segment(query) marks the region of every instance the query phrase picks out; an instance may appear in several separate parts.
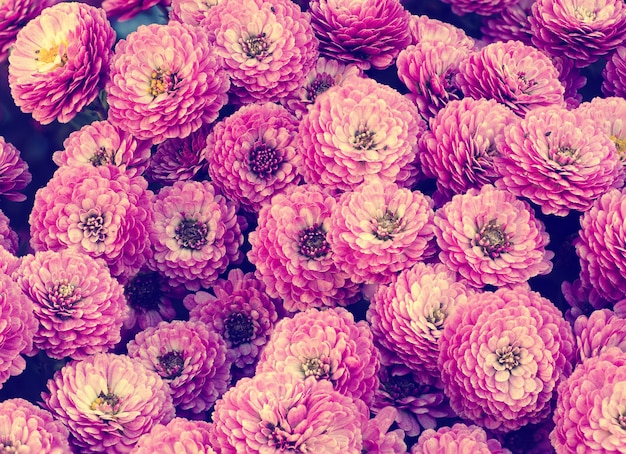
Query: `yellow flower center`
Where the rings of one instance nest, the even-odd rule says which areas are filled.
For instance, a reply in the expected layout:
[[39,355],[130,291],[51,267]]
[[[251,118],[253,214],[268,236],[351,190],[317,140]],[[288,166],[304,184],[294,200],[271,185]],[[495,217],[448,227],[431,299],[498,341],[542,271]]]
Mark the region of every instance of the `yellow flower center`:
[[66,52],[67,42],[62,42],[47,48],[43,47],[37,51],[35,60],[39,62],[38,69],[40,73],[51,71],[66,64],[68,60],[68,56]]

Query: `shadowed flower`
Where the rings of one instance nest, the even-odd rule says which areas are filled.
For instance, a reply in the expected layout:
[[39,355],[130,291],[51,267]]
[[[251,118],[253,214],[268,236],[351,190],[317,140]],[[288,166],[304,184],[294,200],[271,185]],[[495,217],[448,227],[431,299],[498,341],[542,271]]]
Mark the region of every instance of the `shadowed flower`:
[[566,107],[569,109],[574,109],[579,106],[583,98],[581,93],[579,93],[579,89],[583,88],[587,83],[587,77],[582,73],[582,69],[575,66],[575,62],[571,59],[564,56],[559,55],[551,57],[552,61],[559,72],[559,79],[564,88],[564,96]]
[[39,15],[43,9],[56,3],[59,0],[14,0],[10,1],[4,1],[0,2],[0,63],[6,59],[18,33],[23,27],[28,22]]
[[151,431],[141,436],[138,441],[131,454],[178,454],[187,453],[216,454],[210,444],[210,437],[211,423],[197,420],[188,420],[184,418],[175,418],[165,425],[159,424],[154,425]]
[[18,34],[13,48],[9,56],[9,82],[12,96],[16,105],[25,113],[32,113],[33,118],[42,124],[48,124],[55,120],[64,123],[71,121],[81,110],[95,99],[106,78],[116,33],[106,18],[105,11],[86,4],[77,2],[63,2],[47,8],[38,16],[26,24]]
[[532,4],[537,0],[519,0],[508,5],[497,14],[483,18],[481,29],[482,38],[489,43],[500,41],[516,40],[522,42],[527,45],[532,45],[532,33],[529,18],[531,12]]
[[452,12],[457,15],[462,15],[474,13],[483,16],[489,16],[496,15],[512,5],[516,4],[520,0],[441,0],[445,3],[451,4]]
[[511,452],[507,449],[502,447],[498,439],[490,438],[483,428],[475,425],[468,425],[461,423],[456,423],[450,427],[446,426],[441,427],[437,430],[429,429],[423,432],[411,450],[411,454],[427,454],[454,453],[491,454],[507,454]]
[[574,322],[573,329],[576,340],[577,354],[576,361],[581,362],[589,358],[597,356],[607,349],[613,347],[617,347],[626,353],[626,319],[619,317],[612,311],[608,309],[600,309],[592,312],[588,317],[583,315],[578,317]]
[[13,230],[10,224],[10,220],[2,210],[0,210],[0,245],[12,254],[16,254],[18,252],[19,242],[19,237],[17,233]]
[[0,136],[0,199],[4,198],[10,201],[21,202],[26,200],[26,196],[19,192],[27,186],[33,180],[27,162],[22,159],[20,152],[17,148],[10,143],[5,141],[4,137]]
[[174,20],[194,26],[198,26],[207,15],[208,11],[214,6],[218,4],[221,0],[171,0],[171,8],[169,12],[169,19]]
[[580,278],[572,282],[564,281],[561,284],[561,292],[565,301],[569,306],[565,312],[565,318],[573,325],[578,317],[582,315],[589,316],[595,311],[601,309],[613,307],[613,302],[610,302],[600,297],[595,289],[587,282],[583,284]]
[[220,110],[228,101],[227,91],[230,85],[227,74],[222,68],[222,63],[203,28],[180,23],[173,21],[166,25],[154,24],[140,26],[125,39],[118,41],[111,63],[110,79],[106,84],[109,120],[140,140],[150,140],[157,145],[169,138],[185,138],[205,124],[209,124],[217,119]]
[[101,7],[107,14],[109,18],[122,22],[127,21],[133,18],[138,14],[151,8],[156,5],[161,5],[164,7],[170,6],[170,0],[103,0]]
[[613,96],[626,97],[626,83],[623,82],[626,80],[626,46],[621,46],[617,47],[607,60],[601,74],[603,79],[601,86],[601,92],[606,96]]

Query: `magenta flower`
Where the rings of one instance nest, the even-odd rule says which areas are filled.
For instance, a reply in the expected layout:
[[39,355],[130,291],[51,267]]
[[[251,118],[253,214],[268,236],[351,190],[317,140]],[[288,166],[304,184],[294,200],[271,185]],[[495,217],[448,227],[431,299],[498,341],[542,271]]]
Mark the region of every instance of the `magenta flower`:
[[17,257],[14,254],[7,250],[4,246],[0,245],[0,274],[5,274],[9,276],[17,269],[22,259]]
[[7,1],[0,4],[0,63],[6,59],[18,33],[25,24],[40,14],[42,10],[54,4],[58,0],[15,0],[10,2]]
[[106,79],[116,33],[108,21],[103,10],[78,2],[62,2],[47,8],[23,27],[18,34],[13,48],[9,56],[9,82],[12,96],[15,103],[23,112],[32,114],[33,118],[42,124],[48,124],[55,120],[64,123],[71,121],[81,110],[96,98]]
[[12,228],[10,224],[10,220],[6,214],[0,209],[0,245],[8,252],[12,254],[16,254],[18,250],[19,244],[19,237],[17,233]]
[[435,19],[425,15],[411,15],[409,25],[409,29],[411,37],[411,44],[415,45],[424,42],[439,42],[465,48],[469,51],[476,50],[476,44],[473,38],[469,37],[464,30],[452,24]]
[[483,18],[482,25],[480,29],[483,39],[490,43],[501,41],[515,40],[520,41],[527,45],[532,45],[532,33],[529,18],[531,12],[532,4],[537,0],[519,0],[508,5],[497,14]]
[[579,363],[589,358],[597,356],[608,348],[617,347],[626,353],[626,319],[619,317],[612,311],[608,309],[600,309],[592,312],[589,317],[582,315],[576,319],[573,326],[573,330],[576,340],[577,353],[576,359]]
[[209,164],[209,172],[212,180],[223,192],[226,197],[241,204],[242,208],[257,213],[264,203],[268,203],[274,194],[282,191],[286,186],[299,183],[300,176],[294,162],[297,154],[296,139],[299,121],[282,106],[272,103],[255,103],[242,107],[234,113],[217,123],[207,138],[206,157]]
[[169,19],[174,20],[194,26],[198,26],[207,16],[208,11],[214,6],[218,4],[221,0],[171,0],[171,8],[169,12]]
[[528,111],[540,106],[564,106],[564,88],[559,79],[559,72],[549,57],[535,48],[518,41],[507,41],[488,44],[479,51],[471,54],[459,65],[459,72],[455,81],[461,88],[464,95],[469,97],[493,99],[508,106],[518,115],[523,117]]
[[208,287],[215,282],[220,274],[225,271],[229,264],[237,264],[243,257],[239,249],[243,242],[240,221],[236,213],[237,206],[220,194],[210,181],[179,181],[160,190],[153,200],[154,223],[150,232],[150,237],[154,253],[149,262],[149,268],[158,271],[169,279],[171,286],[182,285],[191,291],[196,291],[203,287]]
[[500,432],[514,431],[530,423],[538,423],[551,413],[551,400],[555,397],[556,387],[571,371],[574,354],[575,342],[571,329],[558,309],[547,299],[532,291],[519,287],[514,289],[503,288],[494,292],[479,292],[470,296],[466,304],[459,305],[454,313],[448,318],[439,341],[440,351],[438,362],[445,391],[450,399],[450,404],[460,417],[470,420],[486,428]]
[[354,188],[374,174],[381,178],[408,187],[416,180],[419,170],[415,164],[417,149],[417,138],[426,128],[426,124],[420,117],[415,105],[393,88],[367,78],[353,76],[344,80],[342,85],[332,87],[318,96],[310,111],[300,122],[298,140],[300,154],[297,164],[306,181],[336,190],[346,191]]
[[170,0],[103,0],[101,6],[109,18],[115,19],[121,22],[127,21],[135,17],[136,15],[157,5],[161,5],[164,7],[170,6]]
[[175,412],[168,385],[157,373],[147,369],[138,361],[133,361],[127,356],[108,353],[101,353],[90,356],[83,360],[69,362],[54,374],[47,384],[48,391],[41,394],[45,407],[70,430],[70,441],[80,452],[91,453],[99,452],[122,453],[130,452],[139,438],[150,430],[156,424],[169,422],[174,416]]
[[68,429],[49,412],[21,398],[13,398],[0,402],[0,424],[2,436],[0,443],[0,448],[4,453],[17,452],[55,454],[61,454],[71,452],[70,446],[68,441],[69,433]]
[[497,187],[505,189],[518,196],[527,198],[541,207],[542,213],[565,217],[571,210],[584,212],[589,209],[595,199],[611,188],[621,187],[624,182],[624,170],[615,145],[598,124],[588,116],[560,107],[552,107],[531,112],[521,121],[512,124],[505,128],[499,155],[494,157],[496,169],[503,177],[495,183]]
[[86,166],[64,166],[58,169],[45,186],[37,191],[29,220],[31,237],[30,244],[35,251],[52,250],[71,248],[105,260],[113,276],[125,280],[140,269],[151,253],[148,232],[149,227],[153,222],[153,214],[150,206],[152,194],[147,188],[147,182],[140,176],[130,177],[117,167],[107,165],[98,167]]
[[313,378],[302,380],[288,373],[267,372],[258,374],[252,378],[243,378],[227,391],[221,399],[217,401],[213,415],[212,446],[219,446],[221,454],[274,452],[278,451],[361,454],[362,442],[361,428],[370,417],[367,408],[359,401],[343,395],[333,389],[332,384],[327,380],[318,381]]
[[20,151],[10,143],[5,141],[4,137],[0,136],[0,199],[4,198],[11,201],[17,202],[26,201],[26,196],[20,192],[32,181],[32,176],[29,170],[29,166],[21,157]]
[[626,97],[626,85],[623,80],[626,80],[626,46],[621,45],[615,49],[615,51],[610,54],[603,69],[601,74],[603,79],[601,86],[602,93],[606,96],[613,96]]
[[620,45],[626,37],[626,6],[622,0],[561,0],[555,3],[551,0],[537,0],[533,5],[529,19],[531,27],[533,44],[538,48],[552,55],[561,55],[573,60],[578,67],[588,66],[609,53]]
[[456,423],[450,427],[446,426],[441,427],[437,430],[429,429],[423,432],[411,450],[411,454],[437,454],[445,452],[456,453],[489,454],[510,454],[509,450],[503,447],[497,439],[490,438],[483,428],[475,425],[467,425],[463,423]]
[[85,253],[66,249],[56,251],[43,251],[24,257],[14,277],[20,285],[23,292],[32,300],[34,314],[40,326],[33,338],[35,348],[45,351],[50,358],[61,359],[68,357],[74,359],[82,359],[97,353],[106,352],[120,342],[122,325],[127,314],[127,308],[122,285],[112,277],[105,262],[94,258]]
[[255,267],[255,276],[265,284],[268,295],[274,298],[282,298],[285,309],[289,312],[301,311],[311,307],[333,307],[339,305],[344,306],[355,302],[360,298],[359,287],[349,279],[349,275],[338,268],[333,259],[333,253],[327,238],[330,227],[330,214],[337,201],[328,192],[315,185],[289,186],[285,191],[274,196],[269,204],[263,205],[258,216],[258,227],[248,235],[251,249],[246,256]]
[[209,124],[217,119],[220,110],[228,101],[227,91],[230,85],[227,74],[222,68],[222,64],[204,29],[173,21],[166,25],[153,24],[140,27],[116,44],[111,64],[110,79],[106,84],[109,120],[120,128],[125,130],[140,140],[150,140],[157,145],[169,138],[185,138],[205,124]]
[[582,103],[578,106],[577,111],[582,115],[590,118],[597,122],[601,130],[614,142],[621,161],[626,167],[626,125],[623,120],[626,115],[626,100],[622,97],[595,97],[591,101]]
[[400,429],[389,430],[396,418],[397,411],[393,406],[389,406],[382,409],[362,427],[363,445],[362,452],[369,453],[382,453],[386,452],[393,453],[406,453],[407,446],[404,442],[404,431]]
[[549,242],[549,236],[542,221],[536,218],[533,210],[528,203],[503,190],[497,189],[490,185],[485,185],[480,190],[470,189],[464,194],[456,195],[440,209],[435,212],[434,220],[437,242],[441,250],[439,257],[444,264],[467,280],[469,284],[479,288],[489,285],[500,286],[523,283],[533,276],[548,274],[552,269],[553,252],[545,249]]
[[212,425],[208,422],[196,420],[189,420],[181,417],[172,419],[167,425],[157,424],[152,427],[151,431],[141,436],[131,453],[136,454],[172,453],[176,452],[180,453],[182,448],[185,452],[194,452],[206,454],[216,454],[210,443],[210,432]]
[[297,4],[288,0],[221,0],[206,13],[206,17],[200,25],[210,30],[211,37],[230,77],[231,85],[232,101],[237,104],[268,101],[275,102],[289,95],[301,86],[307,74],[315,64],[318,57],[318,41],[312,29],[309,15],[303,12]]

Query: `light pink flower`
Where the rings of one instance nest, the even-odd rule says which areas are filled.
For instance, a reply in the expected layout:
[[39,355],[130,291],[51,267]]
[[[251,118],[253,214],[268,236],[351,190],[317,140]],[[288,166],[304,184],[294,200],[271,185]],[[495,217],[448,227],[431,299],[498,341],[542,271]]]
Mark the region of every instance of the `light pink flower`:
[[476,44],[475,40],[467,35],[464,30],[450,23],[435,19],[425,15],[412,15],[409,24],[409,28],[412,40],[410,44],[418,44],[422,42],[439,42],[447,44],[451,44],[457,47],[462,47],[469,51],[476,50]]
[[620,317],[612,311],[608,309],[600,309],[592,312],[588,317],[584,315],[579,316],[575,321],[573,325],[573,330],[576,339],[577,355],[576,361],[581,362],[589,358],[597,356],[608,348],[617,347],[626,353],[626,319]]
[[204,421],[194,420],[189,420],[181,417],[172,419],[168,424],[155,424],[150,431],[140,437],[130,454],[158,454],[175,453],[180,454],[184,452],[203,454],[216,454],[210,443],[210,432],[212,424]]
[[171,0],[171,8],[169,12],[169,19],[189,24],[189,25],[198,26],[207,15],[209,9],[218,4],[221,0]]
[[429,429],[423,432],[418,439],[417,444],[412,447],[411,454],[438,454],[446,452],[454,453],[491,454],[509,454],[512,452],[502,447],[498,439],[490,438],[483,428],[475,425],[467,425],[463,423],[456,423],[450,427],[444,426],[437,430]]

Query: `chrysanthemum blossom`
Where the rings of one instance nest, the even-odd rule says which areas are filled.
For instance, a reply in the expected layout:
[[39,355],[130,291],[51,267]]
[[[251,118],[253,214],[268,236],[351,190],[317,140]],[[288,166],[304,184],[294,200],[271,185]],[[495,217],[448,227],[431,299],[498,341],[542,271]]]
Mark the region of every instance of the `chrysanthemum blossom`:
[[0,209],[0,245],[4,248],[9,252],[13,254],[17,254],[19,243],[19,236],[16,231],[12,228],[10,224],[10,220],[6,214]]
[[0,199],[4,198],[10,201],[19,202],[26,200],[26,196],[20,192],[32,181],[32,176],[29,170],[29,166],[22,158],[20,152],[15,146],[10,143],[5,141],[4,137],[0,136]]
[[477,292],[469,297],[467,303],[458,306],[455,312],[448,318],[439,341],[440,351],[438,362],[445,391],[449,397],[451,406],[459,416],[486,428],[502,433],[516,430],[528,424],[538,423],[551,413],[551,401],[555,397],[558,384],[571,372],[575,346],[575,341],[570,326],[553,303],[536,292],[519,287],[515,288],[502,288],[494,292]]
[[70,441],[80,452],[91,453],[101,452],[120,453],[129,453],[140,437],[151,430],[155,424],[166,424],[176,415],[168,385],[157,373],[148,369],[138,361],[131,360],[128,356],[109,353],[101,353],[90,356],[83,360],[71,361],[57,371],[47,383],[47,390],[42,393],[43,405],[70,430]]
[[556,426],[550,435],[551,442],[558,454],[573,452],[600,453],[621,453],[626,443],[624,416],[626,409],[624,405],[626,392],[626,354],[618,348],[614,347],[577,365],[573,372],[558,388],[558,397],[553,417]]
[[355,63],[365,70],[372,68],[385,69],[391,66],[400,51],[410,43],[409,22],[411,14],[407,11],[399,0],[367,0],[355,2],[350,0],[312,0],[309,5],[312,26],[320,42],[319,47],[321,54],[348,63]]
[[495,183],[497,187],[505,189],[519,197],[524,197],[539,206],[544,214],[565,216],[573,210],[583,212],[589,209],[595,199],[610,189],[624,186],[624,168],[614,143],[597,122],[588,116],[560,107],[552,107],[529,112],[523,120],[511,124],[506,128],[499,144],[500,154],[494,157],[495,167],[502,177]]
[[140,13],[160,4],[164,7],[170,6],[170,0],[103,0],[101,6],[109,18],[122,22],[130,20]]
[[313,378],[302,380],[288,373],[268,372],[258,374],[252,378],[242,378],[217,402],[213,413],[212,446],[219,446],[221,454],[254,454],[266,452],[313,452],[323,454],[343,453],[358,454],[362,452],[362,438],[361,429],[370,416],[367,408],[359,401],[343,395],[333,389],[332,384],[326,380],[318,381]]
[[7,250],[4,246],[0,245],[0,274],[5,274],[10,276],[18,267],[22,259],[17,257],[14,254]]
[[258,212],[263,204],[268,202],[274,194],[282,191],[286,186],[299,183],[301,178],[295,163],[297,151],[296,140],[299,122],[285,107],[272,103],[255,103],[242,107],[234,113],[216,124],[207,138],[207,145],[205,150],[206,158],[209,164],[209,173],[214,184],[220,188],[226,197],[239,203],[247,211]]
[[626,98],[615,96],[609,96],[607,97],[595,97],[591,101],[582,103],[576,109],[581,115],[589,117],[598,123],[602,131],[614,142],[621,161],[626,166]]
[[411,44],[415,45],[422,42],[440,42],[466,48],[469,51],[475,50],[476,46],[474,39],[468,36],[463,29],[447,22],[432,18],[426,15],[411,15],[409,25],[409,29],[411,37]]
[[626,83],[623,82],[626,80],[626,46],[623,45],[616,48],[607,59],[606,63],[601,73],[603,80],[602,79],[601,90],[602,94],[606,96],[613,96],[626,97]]
[[626,6],[622,0],[561,0],[557,2],[550,0],[537,0],[533,5],[529,19],[531,27],[533,45],[551,55],[562,55],[573,60],[578,67],[584,67],[588,66],[609,53],[622,44],[626,36]]
[[358,285],[351,281],[348,274],[340,270],[333,260],[333,253],[327,238],[330,227],[330,214],[337,200],[326,191],[316,185],[305,184],[300,186],[291,186],[282,193],[275,195],[270,202],[260,209],[257,228],[249,234],[250,250],[246,256],[255,267],[255,276],[265,283],[268,295],[283,299],[284,308],[291,313],[311,307],[325,307],[344,306],[356,302],[360,297]]
[[527,202],[516,198],[512,193],[485,184],[480,190],[470,189],[464,194],[455,195],[449,202],[435,212],[434,220],[437,242],[441,251],[439,255],[441,262],[457,272],[473,286],[481,288],[487,285],[500,286],[523,283],[532,277],[549,273],[552,269],[553,252],[545,248],[549,242],[549,236],[542,221],[536,218],[533,210]]
[[517,3],[520,0],[442,0],[443,2],[451,5],[452,12],[457,15],[462,15],[474,13],[483,16],[491,16],[496,15],[508,7]]
[[24,257],[14,277],[23,291],[33,301],[33,310],[39,326],[33,340],[35,348],[45,351],[50,358],[61,359],[68,357],[74,359],[82,359],[95,353],[106,352],[117,344],[121,339],[121,328],[127,313],[127,308],[122,285],[112,277],[105,262],[78,251],[66,249],[56,251],[42,251]]
[[537,0],[519,0],[508,5],[497,14],[488,17],[484,17],[480,28],[482,39],[489,43],[500,41],[516,40],[522,42],[527,45],[532,45],[532,32],[529,19],[531,12],[532,5]]
[[432,199],[418,191],[413,191],[379,179],[373,179],[341,195],[331,213],[327,238],[333,253],[333,259],[339,268],[348,274],[354,283],[389,283],[398,272],[430,257],[435,253],[434,241],[433,204]]
[[115,38],[115,31],[109,23],[103,10],[83,3],[75,2],[62,2],[45,9],[36,17],[25,25],[18,34],[13,48],[9,56],[9,84],[14,102],[23,112],[32,114],[33,118],[42,124],[48,124],[55,120],[64,123],[71,121],[81,110],[96,98],[106,79]]
[[577,356],[576,361],[581,362],[592,357],[597,356],[608,348],[617,347],[626,353],[626,319],[618,316],[612,311],[608,309],[601,309],[592,312],[588,317],[584,315],[579,316],[574,322],[573,329],[576,338]]
[[201,22],[201,26],[209,30],[218,53],[224,59],[224,65],[231,81],[232,102],[239,104],[270,101],[275,102],[289,95],[301,86],[307,74],[316,63],[318,56],[318,41],[314,34],[309,15],[301,11],[300,6],[289,0],[221,0],[206,13],[206,18]]
[[464,95],[468,97],[493,99],[508,106],[518,115],[522,117],[529,111],[537,107],[558,105],[564,107],[564,88],[559,79],[559,72],[551,60],[547,55],[533,47],[518,41],[511,40],[504,42],[499,41],[487,45],[461,62],[455,82],[460,86]]
[[148,230],[153,221],[151,206],[152,192],[147,189],[147,183],[142,176],[130,177],[117,167],[106,165],[97,167],[89,166],[64,166],[59,168],[45,186],[37,191],[29,220],[31,237],[30,243],[34,251],[71,248],[105,260],[113,276],[124,280],[138,271],[151,254]]
[[494,438],[490,438],[483,428],[476,425],[467,425],[463,423],[457,423],[451,426],[443,426],[436,430],[430,429],[423,432],[411,450],[411,454],[437,454],[445,452],[456,453],[489,454],[510,454],[511,451],[503,447],[498,440]]
[[393,453],[405,453],[407,448],[404,442],[404,431],[400,429],[389,430],[395,421],[397,413],[397,410],[391,405],[380,410],[374,417],[369,419],[365,426],[361,429],[363,440],[363,448],[362,452],[369,453],[382,453],[386,452]]
[[269,340],[262,352],[257,367],[257,374],[269,371],[285,372],[301,380],[313,377],[317,380],[331,382],[334,389],[344,395],[362,400],[367,406],[373,402],[374,394],[379,385],[378,372],[380,365],[379,353],[373,343],[373,337],[369,325],[364,321],[355,322],[353,314],[343,308],[333,308],[325,310],[311,309],[298,313],[291,318],[283,318],[276,325],[270,336]]
[[155,327],[149,327],[139,333],[127,345],[129,358],[139,362],[148,369],[157,372],[170,387],[174,405],[178,411],[187,411],[193,415],[203,414],[210,409],[218,398],[227,390],[230,383],[230,361],[227,361],[227,352],[225,343],[221,336],[201,322],[175,320],[171,322],[161,322]]
[[353,76],[345,79],[342,85],[332,87],[318,96],[310,111],[299,123],[298,145],[300,152],[297,164],[306,181],[335,190],[347,191],[352,189],[374,175],[388,181],[408,186],[415,182],[420,170],[416,167],[417,139],[426,128],[426,123],[421,118],[415,105],[395,89],[368,78]]
[[196,26],[198,26],[206,16],[210,8],[218,4],[221,0],[171,0],[171,8],[169,11],[169,19],[174,20]]
[[173,419],[167,424],[158,424],[154,425],[151,431],[141,436],[136,445],[131,452],[131,454],[174,454],[189,453],[216,454],[215,450],[211,447],[210,437],[211,423],[198,420],[190,420],[178,417]]
[[69,431],[60,421],[55,419],[51,413],[22,398],[11,398],[0,403],[0,450],[8,453],[15,452],[55,454],[63,454],[72,452],[68,441]]
[[39,15],[43,9],[54,4],[58,0],[19,0],[15,1],[3,1],[0,5],[0,63],[6,59],[18,33],[23,27],[28,22]]
[[205,124],[209,124],[217,119],[220,110],[228,101],[229,80],[215,49],[210,43],[206,31],[202,28],[173,21],[166,25],[157,24],[143,25],[116,44],[111,64],[110,78],[106,85],[109,121],[141,140],[149,140],[157,144],[169,138],[185,138]]

